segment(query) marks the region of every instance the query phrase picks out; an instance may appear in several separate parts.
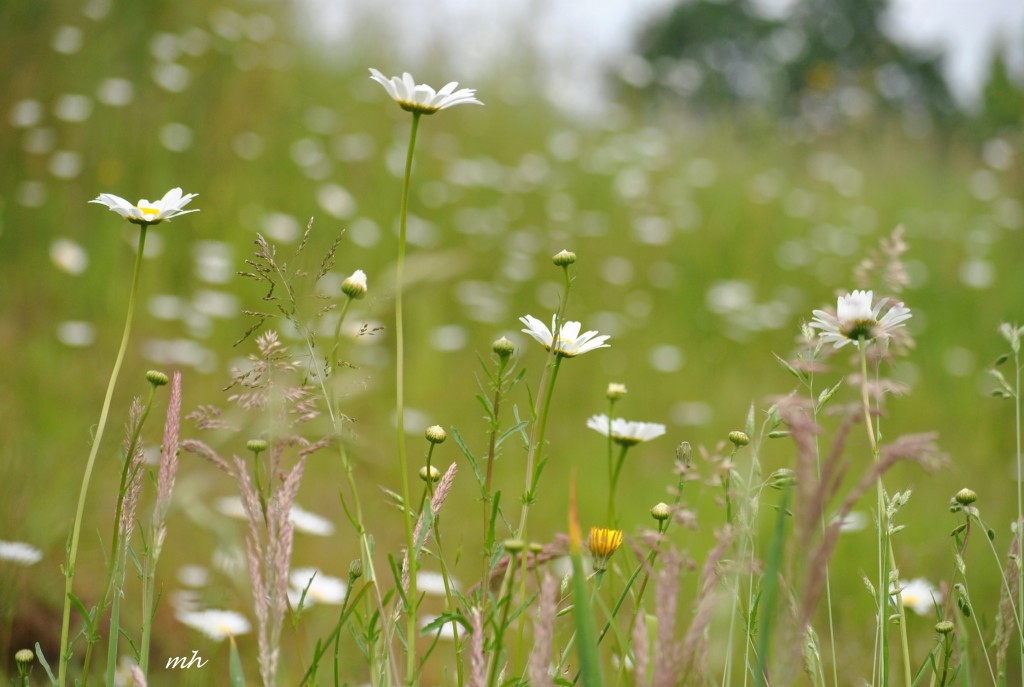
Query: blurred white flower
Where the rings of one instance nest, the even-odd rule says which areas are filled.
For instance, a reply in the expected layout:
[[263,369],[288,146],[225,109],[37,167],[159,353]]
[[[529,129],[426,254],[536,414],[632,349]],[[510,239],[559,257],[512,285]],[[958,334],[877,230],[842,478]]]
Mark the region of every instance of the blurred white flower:
[[0,541],[0,561],[7,561],[19,565],[27,566],[32,565],[40,561],[43,556],[42,552],[29,544],[21,542],[16,542]]
[[247,633],[251,630],[251,625],[246,617],[237,612],[224,610],[209,609],[196,612],[181,610],[177,612],[176,617],[182,623],[206,635],[216,641],[221,641],[229,637]]
[[[438,572],[428,571],[419,571],[416,578],[417,588],[421,593],[434,596],[446,597],[445,581],[444,575]],[[459,585],[458,581],[449,576],[449,584],[453,591],[459,589]]]
[[839,297],[835,315],[822,310],[814,310],[810,326],[821,330],[820,336],[824,341],[834,343],[836,349],[849,343],[888,338],[894,329],[900,327],[913,315],[900,301],[891,306],[883,316],[878,317],[887,299],[882,299],[872,305],[873,291],[854,291],[844,296]]
[[[611,347],[604,342],[609,339],[608,335],[597,336],[598,331],[588,331],[581,334],[581,323],[573,321],[567,321],[559,328],[556,322],[557,316],[552,318],[552,328],[550,329],[542,322],[530,315],[519,318],[526,328],[521,330],[531,336],[548,350],[551,350],[553,344],[555,353],[564,357],[573,357],[603,347]],[[557,331],[557,336],[551,332]]]
[[924,578],[915,578],[902,586],[899,591],[904,606],[913,610],[919,615],[924,616],[934,613],[935,604],[942,602],[942,594],[934,585]]
[[315,603],[331,605],[339,605],[343,603],[347,589],[346,583],[339,578],[326,575],[316,568],[295,568],[289,577],[290,586],[289,597],[292,601],[293,606],[297,606],[305,590],[305,597],[302,605],[307,608]]
[[622,445],[632,445],[650,440],[665,434],[666,428],[664,424],[632,421],[627,421],[621,418],[614,418],[610,420],[606,414],[593,415],[585,424],[590,428],[612,438],[616,442]]
[[160,200],[152,201],[142,199],[135,205],[118,196],[110,194],[102,194],[88,202],[104,205],[132,223],[143,225],[156,224],[180,215],[200,211],[196,209],[186,210],[182,209],[198,194],[183,194],[181,188],[172,188]]
[[458,82],[450,82],[438,91],[425,84],[416,84],[412,76],[407,71],[400,77],[387,78],[378,70],[370,67],[371,79],[382,85],[392,99],[407,111],[429,114],[460,104],[484,104],[475,97],[475,89],[463,88],[457,90]]

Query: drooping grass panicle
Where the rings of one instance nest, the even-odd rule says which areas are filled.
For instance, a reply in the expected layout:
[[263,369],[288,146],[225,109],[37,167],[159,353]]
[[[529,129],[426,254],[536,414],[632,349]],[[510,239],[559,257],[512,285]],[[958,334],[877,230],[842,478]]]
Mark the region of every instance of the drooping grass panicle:
[[800,604],[800,626],[808,622],[816,607],[824,588],[826,576],[825,569],[839,536],[842,524],[852,510],[857,501],[870,489],[876,485],[878,479],[899,461],[915,462],[931,472],[944,464],[945,459],[935,443],[937,436],[934,432],[901,436],[894,441],[879,447],[879,460],[868,468],[854,486],[849,489],[836,516],[827,528],[819,544],[808,557],[809,562]]
[[211,447],[203,441],[195,439],[186,439],[181,442],[181,449],[205,459],[233,478],[237,476],[236,470]]
[[698,585],[698,592],[694,602],[695,609],[694,616],[684,638],[680,666],[685,671],[700,669],[695,660],[707,642],[707,630],[715,610],[716,597],[715,590],[723,575],[721,564],[725,556],[731,548],[736,536],[734,529],[727,525],[716,533],[717,542],[708,555],[702,568]]
[[634,665],[634,676],[636,683],[639,687],[649,687],[651,683],[648,677],[650,647],[649,643],[646,614],[641,611],[638,615],[637,620],[634,625],[631,639]]
[[538,607],[536,620],[534,624],[534,645],[529,659],[528,674],[531,687],[553,687],[554,684],[550,673],[553,654],[552,645],[554,637],[554,626],[558,603],[559,581],[553,576],[546,572],[541,583],[541,587],[537,603]]

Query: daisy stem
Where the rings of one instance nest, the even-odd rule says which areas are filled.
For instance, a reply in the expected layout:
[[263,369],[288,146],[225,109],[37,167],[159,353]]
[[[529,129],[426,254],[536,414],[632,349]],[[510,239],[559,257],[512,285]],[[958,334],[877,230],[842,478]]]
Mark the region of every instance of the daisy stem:
[[412,121],[403,182],[400,215],[400,230],[396,268],[395,314],[396,322],[396,428],[399,464],[402,482],[403,509],[409,558],[409,581],[407,619],[407,644],[406,683],[411,685],[415,684],[416,666],[416,611],[417,589],[416,585],[417,555],[413,539],[413,525],[409,499],[410,495],[404,432],[404,349],[403,306],[403,286],[407,233],[408,200],[414,150],[421,113],[413,111]]
[[608,514],[608,527],[616,527],[615,496],[618,481],[624,461],[629,445],[625,443],[621,445],[620,451],[613,470],[612,469],[609,491]]
[[[1019,354],[1019,342],[1020,328],[1014,334],[1014,345],[1012,345],[1015,376],[1014,396],[1015,408],[1015,428],[1017,479],[1017,534],[1018,540],[1022,535],[1021,528],[1024,524],[1024,498],[1021,493],[1024,488],[1024,472],[1022,472],[1021,425],[1021,404],[1020,397],[1021,387],[1020,383],[1021,369]],[[1021,674],[1022,685],[1024,683],[1024,633],[1019,633],[1019,639]],[[1017,588],[1017,607],[1024,614],[1024,585],[1018,581]]]
[[[879,640],[881,655],[881,685],[888,685],[889,658],[888,651],[888,615],[889,579],[891,570],[896,569],[895,559],[889,534],[889,525],[884,494],[884,488],[881,473],[877,479],[877,521],[879,568],[878,606]],[[864,417],[874,462],[878,464],[880,457],[877,436],[872,418],[868,385],[866,344],[862,340],[859,344],[861,367],[861,388]],[[903,659],[904,679],[907,687],[911,687],[913,683],[909,653],[909,644],[906,628],[905,606],[901,595],[896,594]]]
[[68,665],[70,654],[69,639],[71,604],[73,585],[84,507],[91,476],[107,422],[113,394],[126,352],[131,330],[148,225],[141,224],[125,322],[120,346],[109,381],[96,430],[82,481],[68,553],[67,564],[64,571],[66,577],[58,674],[57,684],[62,687],[66,684]]

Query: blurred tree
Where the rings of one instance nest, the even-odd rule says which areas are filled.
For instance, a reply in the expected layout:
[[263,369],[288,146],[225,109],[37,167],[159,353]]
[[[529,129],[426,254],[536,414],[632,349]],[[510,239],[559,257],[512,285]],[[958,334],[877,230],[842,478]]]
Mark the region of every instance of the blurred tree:
[[983,133],[993,133],[1004,129],[1024,126],[1024,87],[1014,81],[1006,62],[1004,46],[996,45],[993,50],[988,77],[982,96],[982,103],[978,124]]
[[[881,29],[881,20],[888,0],[799,0],[781,17],[766,15],[760,5],[750,0],[685,0],[648,26],[639,38],[639,53],[654,65],[655,75],[651,83],[659,90],[685,95],[703,107],[737,106],[746,103],[773,106],[779,113],[797,115],[855,116],[875,108],[914,112],[940,122],[950,121],[959,114],[938,66],[938,56],[922,56],[893,42]],[[680,69],[688,70],[696,78],[678,79]]]

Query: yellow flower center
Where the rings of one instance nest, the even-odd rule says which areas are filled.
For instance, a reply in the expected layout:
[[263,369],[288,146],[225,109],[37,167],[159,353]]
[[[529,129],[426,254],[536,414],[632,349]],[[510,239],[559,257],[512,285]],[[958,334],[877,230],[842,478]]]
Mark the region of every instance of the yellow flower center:
[[138,206],[138,208],[145,216],[150,217],[154,217],[160,213],[160,209],[153,207],[148,207]]

